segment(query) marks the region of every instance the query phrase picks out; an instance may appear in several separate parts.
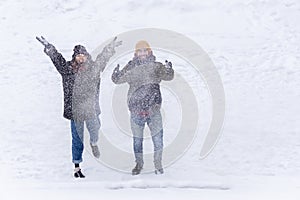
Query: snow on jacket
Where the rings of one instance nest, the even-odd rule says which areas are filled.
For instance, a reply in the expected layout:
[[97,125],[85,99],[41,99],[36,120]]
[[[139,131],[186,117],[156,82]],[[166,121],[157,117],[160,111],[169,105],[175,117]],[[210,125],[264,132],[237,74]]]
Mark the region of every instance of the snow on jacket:
[[112,75],[112,81],[116,84],[128,83],[130,87],[127,96],[127,103],[130,111],[134,113],[140,113],[146,111],[150,111],[154,108],[160,108],[162,100],[160,88],[160,83],[162,80],[169,81],[174,78],[174,71],[172,68],[168,68],[160,62],[155,62],[155,56],[151,55],[144,61],[140,60],[136,57],[132,60],[120,71],[113,70],[115,71]]
[[66,61],[62,55],[55,48],[50,52],[48,54],[57,70],[61,74],[62,78],[64,98],[64,112],[63,116],[68,119],[79,121],[83,121],[91,118],[100,114],[99,98],[100,82],[100,74],[104,69],[109,60],[115,52],[113,48],[105,47],[101,53],[97,57],[95,61],[92,60],[90,55],[88,55],[88,59],[84,70],[75,70],[76,68],[74,58],[70,61]]

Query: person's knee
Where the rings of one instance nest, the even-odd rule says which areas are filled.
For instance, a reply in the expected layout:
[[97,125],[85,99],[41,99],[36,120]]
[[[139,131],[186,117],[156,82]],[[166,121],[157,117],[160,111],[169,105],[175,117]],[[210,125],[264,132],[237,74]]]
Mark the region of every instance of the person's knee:
[[90,134],[92,134],[97,135],[99,131],[101,125],[99,121],[97,120],[99,119],[94,119],[96,120],[92,120],[87,122],[87,128]]
[[156,142],[158,143],[154,144],[154,151],[162,151],[163,149],[163,142]]
[[143,138],[134,137],[133,141],[134,149],[138,151],[142,151],[143,145]]

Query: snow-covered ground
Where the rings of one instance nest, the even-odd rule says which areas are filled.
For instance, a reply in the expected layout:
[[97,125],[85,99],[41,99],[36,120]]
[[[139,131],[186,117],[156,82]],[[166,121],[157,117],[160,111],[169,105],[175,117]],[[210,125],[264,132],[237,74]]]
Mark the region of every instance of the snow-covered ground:
[[[156,198],[173,199],[300,199],[300,104],[300,25],[300,0],[213,0],[169,1],[165,0],[129,1],[89,0],[17,1],[1,0],[0,5],[1,64],[0,71],[1,110],[0,143],[0,199],[102,199],[137,199],[141,198],[152,199]],[[129,174],[113,170],[101,164],[93,158],[89,151],[85,151],[82,167],[87,177],[83,180],[75,180],[72,176],[73,166],[71,162],[71,135],[68,121],[62,118],[62,91],[61,78],[48,58],[43,52],[43,47],[36,41],[35,36],[43,35],[59,49],[67,60],[71,58],[73,46],[79,43],[85,45],[91,52],[103,42],[120,33],[141,28],[158,28],[172,30],[183,34],[195,41],[206,51],[216,66],[223,82],[226,98],[226,117],[221,138],[212,153],[203,160],[199,159],[200,147],[204,140],[200,133],[184,156],[165,169],[165,175],[159,176],[148,172],[134,178]],[[103,132],[110,132],[108,115],[110,102],[104,96],[112,84],[109,80],[112,66],[104,74],[101,87],[103,92],[101,97]],[[204,87],[201,95],[197,97],[200,106],[209,105],[210,100]],[[204,127],[208,125],[210,112],[208,108],[201,108],[202,114]],[[180,71],[183,61],[179,59],[172,60],[174,69]],[[167,142],[172,139],[172,133],[165,132]],[[176,115],[168,116],[169,121],[177,121]],[[203,82],[198,82],[192,78],[190,82],[202,86]],[[126,143],[122,148],[131,148],[131,143]],[[166,110],[173,110],[166,105]]]

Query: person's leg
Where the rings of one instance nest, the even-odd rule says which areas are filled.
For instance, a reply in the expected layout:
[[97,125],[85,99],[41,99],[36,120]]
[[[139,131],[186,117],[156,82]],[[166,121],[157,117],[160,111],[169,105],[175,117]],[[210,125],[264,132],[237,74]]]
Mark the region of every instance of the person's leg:
[[143,134],[145,123],[145,121],[141,118],[132,114],[131,117],[130,121],[131,123],[131,128],[133,136],[133,146],[135,157],[135,162],[141,167],[142,167],[144,163],[143,158]]
[[99,136],[99,130],[101,126],[101,122],[100,121],[99,116],[97,116],[91,119],[87,120],[86,121],[86,125],[89,132],[90,138],[90,144],[94,146],[97,145],[98,140]]
[[154,147],[154,164],[156,169],[162,169],[162,162],[163,144],[163,130],[162,117],[160,111],[158,111],[152,114],[147,122],[150,130]]
[[86,125],[89,132],[90,138],[90,143],[93,155],[97,158],[101,157],[100,156],[100,152],[97,144],[99,136],[99,130],[101,126],[101,125],[100,121],[99,116],[95,116],[97,117],[87,120],[86,121]]
[[78,164],[82,162],[82,155],[84,147],[83,140],[84,123],[82,122],[76,122],[73,120],[71,120],[71,124],[72,140],[72,161],[74,164]]
[[74,175],[75,178],[85,178],[85,177],[82,173],[79,165],[82,161],[82,155],[84,146],[83,143],[83,131],[84,123],[82,122],[76,122],[72,120],[71,121],[72,142],[72,162],[73,162],[75,166]]

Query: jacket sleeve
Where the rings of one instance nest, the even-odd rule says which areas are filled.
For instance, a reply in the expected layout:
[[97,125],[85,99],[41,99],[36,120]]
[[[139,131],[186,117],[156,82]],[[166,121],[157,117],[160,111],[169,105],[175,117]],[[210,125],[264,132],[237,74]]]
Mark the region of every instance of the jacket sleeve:
[[120,84],[125,83],[129,81],[129,78],[128,73],[131,67],[132,67],[131,64],[131,60],[121,71],[119,71],[117,66],[114,70],[111,78],[114,83],[116,84]]
[[108,45],[104,47],[102,51],[97,57],[95,61],[95,65],[97,72],[103,72],[105,68],[111,57],[115,54],[115,49]]
[[158,73],[161,79],[162,80],[169,81],[173,79],[174,77],[174,71],[172,67],[167,67],[161,63],[159,63],[158,69]]
[[67,63],[65,59],[62,55],[62,54],[58,52],[54,46],[51,46],[53,47],[47,49],[47,47],[44,49],[45,53],[49,56],[57,70],[60,74],[67,74],[68,72],[69,71],[66,63]]

